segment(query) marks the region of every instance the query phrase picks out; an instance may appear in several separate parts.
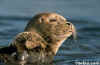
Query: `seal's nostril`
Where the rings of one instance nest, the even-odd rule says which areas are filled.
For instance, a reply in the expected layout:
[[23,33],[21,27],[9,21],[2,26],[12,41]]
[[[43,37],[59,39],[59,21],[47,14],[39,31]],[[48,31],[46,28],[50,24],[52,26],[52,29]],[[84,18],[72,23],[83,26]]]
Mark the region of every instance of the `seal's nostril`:
[[72,24],[68,23],[66,24],[70,25]]

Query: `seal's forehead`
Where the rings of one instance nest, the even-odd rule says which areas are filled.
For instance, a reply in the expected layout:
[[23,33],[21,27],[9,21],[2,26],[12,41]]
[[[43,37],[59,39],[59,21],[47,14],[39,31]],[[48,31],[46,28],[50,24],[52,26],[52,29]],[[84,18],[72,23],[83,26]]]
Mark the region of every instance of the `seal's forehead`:
[[38,18],[42,18],[40,17],[47,18],[57,18],[65,20],[67,19],[65,18],[59,14],[55,13],[40,13],[35,16],[33,17]]
[[49,17],[60,19],[66,20],[67,19],[62,16],[56,13],[51,13]]

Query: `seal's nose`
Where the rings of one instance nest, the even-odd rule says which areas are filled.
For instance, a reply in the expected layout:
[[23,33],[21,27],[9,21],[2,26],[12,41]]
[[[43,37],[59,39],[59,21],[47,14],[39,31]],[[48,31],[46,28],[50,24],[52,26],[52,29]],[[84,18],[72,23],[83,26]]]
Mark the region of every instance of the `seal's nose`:
[[72,32],[72,36],[75,41],[77,37],[76,29],[74,25],[72,23],[68,22],[66,24],[70,27],[70,31],[68,32]]
[[69,22],[65,23],[68,25],[71,25],[71,23]]

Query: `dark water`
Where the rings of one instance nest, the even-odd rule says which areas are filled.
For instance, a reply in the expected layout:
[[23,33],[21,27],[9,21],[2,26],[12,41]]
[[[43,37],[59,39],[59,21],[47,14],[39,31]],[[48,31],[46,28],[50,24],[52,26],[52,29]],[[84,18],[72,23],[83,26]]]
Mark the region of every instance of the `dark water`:
[[[36,14],[42,12],[55,12],[60,14],[67,18],[68,18],[68,20],[72,22],[76,27],[78,36],[78,40],[74,42],[75,41],[68,40],[63,44],[58,53],[56,57],[55,55],[54,65],[79,65],[81,64],[77,63],[78,61],[81,62],[85,61],[87,62],[91,62],[93,64],[94,61],[100,62],[100,58],[99,54],[100,50],[100,31],[100,0],[0,0],[0,46],[5,46],[9,45],[9,44],[15,36],[15,35],[24,30],[24,28],[29,20]],[[90,65],[89,63],[88,65]]]

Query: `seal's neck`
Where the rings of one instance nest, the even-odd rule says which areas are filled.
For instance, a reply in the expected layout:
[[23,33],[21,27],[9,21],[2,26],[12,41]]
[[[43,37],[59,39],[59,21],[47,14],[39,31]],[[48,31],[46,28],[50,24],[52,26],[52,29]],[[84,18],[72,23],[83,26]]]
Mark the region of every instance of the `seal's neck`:
[[67,38],[64,39],[54,43],[52,43],[49,45],[53,53],[56,55],[56,54],[60,47],[64,42],[66,39]]
[[27,28],[23,31],[26,32],[37,32],[37,31],[34,27],[32,28]]

